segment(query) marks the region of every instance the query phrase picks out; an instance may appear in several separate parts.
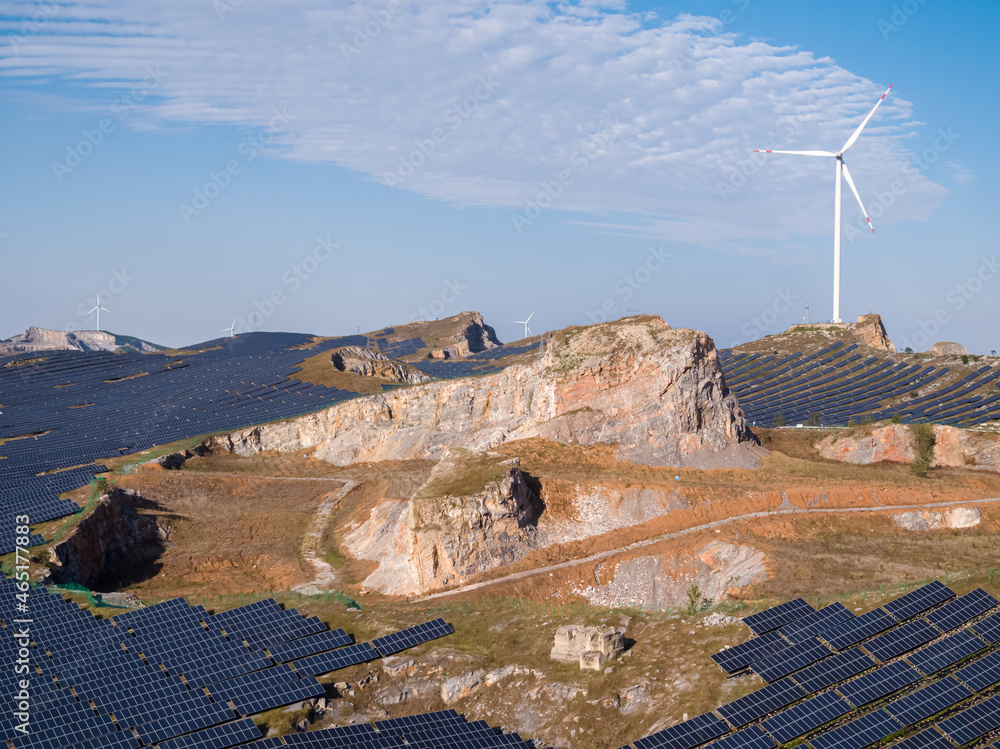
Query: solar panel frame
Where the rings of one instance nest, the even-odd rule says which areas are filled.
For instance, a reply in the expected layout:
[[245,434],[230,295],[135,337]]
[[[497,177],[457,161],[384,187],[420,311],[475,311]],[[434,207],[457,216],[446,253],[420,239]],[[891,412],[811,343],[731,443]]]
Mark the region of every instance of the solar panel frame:
[[972,625],[972,629],[978,634],[992,644],[1000,643],[1000,611]]
[[956,628],[995,607],[1000,606],[1000,602],[981,588],[976,588],[968,593],[953,600],[936,610],[929,613],[926,618],[934,625],[946,632]]
[[789,677],[810,693],[816,692],[852,677],[877,665],[875,661],[859,648],[855,647],[841,652],[797,672]]
[[759,725],[779,743],[784,744],[850,712],[854,708],[834,691],[828,691],[781,711],[775,715],[763,720]]
[[789,705],[807,696],[806,691],[786,677],[747,695],[717,708],[717,712],[728,722],[737,729],[755,720]]
[[906,658],[916,669],[927,675],[935,673],[973,655],[988,646],[970,630],[961,630],[910,654]]
[[765,680],[769,682],[773,682],[792,673],[832,655],[832,651],[817,639],[811,639],[776,653],[764,659],[751,664],[750,668]]
[[964,685],[949,677],[934,682],[886,705],[884,709],[896,718],[905,726],[911,726],[957,704],[973,695],[973,692]]
[[897,661],[880,667],[876,670],[839,685],[836,690],[855,707],[861,707],[888,695],[920,680],[923,677],[904,661]]
[[860,643],[864,640],[888,629],[896,624],[897,620],[881,609],[877,608],[843,623],[830,631],[822,637],[834,650],[842,650],[847,647]]
[[711,713],[705,713],[633,742],[636,749],[690,749],[729,732],[729,727],[721,720]]
[[956,671],[953,675],[974,691],[980,692],[1000,682],[1000,651],[995,651]]
[[957,744],[961,746],[972,742],[1000,727],[1000,694],[969,708],[963,712],[939,722],[936,726]]
[[866,642],[863,647],[867,652],[877,659],[884,662],[910,651],[940,636],[940,631],[922,619],[915,619],[892,629]]
[[797,598],[790,601],[783,603],[760,612],[743,617],[742,621],[756,634],[760,635],[779,628],[795,621],[815,611],[815,609],[802,598]]
[[956,596],[955,592],[939,581],[935,580],[882,606],[886,611],[901,621],[909,619],[928,610],[934,606]]
[[891,715],[884,710],[877,710],[824,733],[811,738],[808,742],[816,749],[863,749],[885,739],[904,728],[902,724]]
[[929,727],[922,731],[892,745],[893,749],[954,749],[953,743],[941,734],[933,727]]

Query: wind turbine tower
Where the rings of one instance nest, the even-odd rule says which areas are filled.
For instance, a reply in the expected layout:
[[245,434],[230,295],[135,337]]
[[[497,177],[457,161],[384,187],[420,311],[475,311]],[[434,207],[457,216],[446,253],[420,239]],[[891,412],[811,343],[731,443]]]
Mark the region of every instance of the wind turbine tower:
[[511,321],[512,323],[517,324],[524,324],[524,338],[528,338],[531,334],[530,328],[528,324],[534,313],[532,310],[532,313],[528,316],[526,320],[522,321]]
[[89,311],[87,315],[94,313],[96,310],[96,329],[99,333],[101,329],[100,322],[100,311],[104,311],[110,314],[110,310],[101,306],[100,297],[99,292],[96,296],[96,306]]
[[840,323],[840,281],[841,253],[842,178],[846,180],[874,234],[871,221],[865,209],[850,173],[843,159],[844,154],[857,140],[866,125],[891,89],[891,85],[839,151],[835,152],[814,150],[810,151],[754,150],[758,153],[788,154],[834,158],[836,163],[834,234],[833,323]]

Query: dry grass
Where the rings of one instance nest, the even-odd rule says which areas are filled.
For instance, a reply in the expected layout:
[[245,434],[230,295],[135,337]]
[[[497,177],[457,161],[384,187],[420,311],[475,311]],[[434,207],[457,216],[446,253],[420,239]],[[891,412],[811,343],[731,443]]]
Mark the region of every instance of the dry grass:
[[332,352],[328,351],[308,358],[296,366],[301,367],[301,371],[292,372],[292,378],[305,382],[366,394],[374,394],[383,392],[382,384],[400,384],[390,380],[364,376],[348,371],[338,371],[332,364],[331,360]]

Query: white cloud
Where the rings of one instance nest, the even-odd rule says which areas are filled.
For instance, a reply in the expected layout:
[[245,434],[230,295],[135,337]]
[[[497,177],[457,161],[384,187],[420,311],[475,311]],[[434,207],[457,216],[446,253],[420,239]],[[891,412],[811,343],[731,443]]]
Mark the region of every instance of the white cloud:
[[[784,241],[796,234],[825,234],[828,230],[833,174],[832,161],[787,157],[751,162],[753,147],[837,149],[885,88],[805,51],[741,39],[724,31],[720,20],[686,15],[665,21],[626,12],[621,1],[555,5],[537,0],[463,0],[418,4],[400,0],[374,0],[341,5],[312,0],[253,3],[242,0],[173,0],[169,3],[138,3],[133,0],[70,1],[28,34],[16,14],[33,15],[46,4],[9,0],[0,4],[6,27],[17,39],[0,60],[0,75],[22,79],[59,74],[91,87],[126,88],[145,77],[147,66],[160,66],[167,76],[138,119],[145,126],[232,124],[258,128],[270,122],[274,108],[287,108],[293,123],[280,137],[276,152],[289,159],[340,164],[385,184],[388,174],[403,178],[397,187],[458,204],[504,206],[518,212],[564,170],[576,170],[552,208],[593,213],[634,213],[638,218],[617,228],[709,246],[757,247],[755,240]],[[849,155],[851,170],[867,203],[906,172],[919,131],[907,100],[891,95]],[[912,169],[904,190],[878,220],[885,222],[924,219],[948,192]],[[589,147],[611,122],[618,131],[595,151]],[[737,183],[741,167],[746,182],[730,193],[720,186]],[[858,213],[845,194],[845,221]]]

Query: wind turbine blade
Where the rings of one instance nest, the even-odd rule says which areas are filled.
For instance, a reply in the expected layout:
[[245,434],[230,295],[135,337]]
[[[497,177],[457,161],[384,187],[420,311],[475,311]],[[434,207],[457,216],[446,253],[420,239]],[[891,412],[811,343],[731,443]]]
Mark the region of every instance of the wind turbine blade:
[[532,311],[532,313],[528,316],[526,321],[524,322],[527,323],[533,317],[534,311]]
[[842,164],[843,168],[843,174],[860,207],[866,218],[870,227],[874,234],[874,229],[857,190],[846,164]]
[[814,156],[833,157],[837,156],[833,152],[816,150],[804,151],[771,150],[765,150],[755,149],[755,153],[784,154],[801,155]]
[[863,129],[871,118],[879,106],[888,94],[894,84],[891,84],[890,86],[882,96],[866,117],[854,132],[842,148],[841,153],[845,152],[855,143]]

